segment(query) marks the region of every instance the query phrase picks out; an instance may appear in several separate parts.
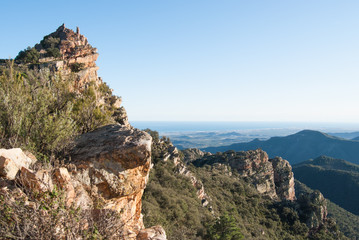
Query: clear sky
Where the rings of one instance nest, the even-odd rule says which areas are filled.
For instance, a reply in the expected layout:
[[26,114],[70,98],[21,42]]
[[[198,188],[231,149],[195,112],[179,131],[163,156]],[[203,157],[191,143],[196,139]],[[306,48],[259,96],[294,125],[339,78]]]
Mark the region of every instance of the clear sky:
[[124,105],[131,120],[200,121],[304,121],[359,122],[359,1],[337,0],[220,0],[168,0],[66,1],[24,1],[1,2],[1,17],[0,58],[15,57],[19,51],[40,41],[42,37],[54,31],[63,23],[69,28],[75,29],[77,25],[100,54],[97,64],[100,68],[99,75],[113,88],[116,95],[122,96]]

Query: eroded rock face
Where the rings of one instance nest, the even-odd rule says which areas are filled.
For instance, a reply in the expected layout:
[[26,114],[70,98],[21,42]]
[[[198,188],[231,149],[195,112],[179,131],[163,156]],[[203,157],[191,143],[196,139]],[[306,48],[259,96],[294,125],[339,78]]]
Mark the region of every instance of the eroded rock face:
[[[83,135],[76,141],[71,153],[71,160],[63,166],[50,169],[39,169],[35,171],[30,168],[30,159],[24,154],[16,160],[16,170],[21,166],[20,174],[16,174],[16,180],[25,188],[35,193],[52,192],[55,188],[63,190],[65,203],[69,207],[81,208],[94,214],[99,211],[116,211],[119,215],[121,239],[166,239],[166,234],[160,226],[144,229],[141,211],[142,204],[141,199],[148,180],[151,163],[151,147],[152,139],[150,135],[144,132],[125,125],[113,124],[98,129],[92,132]],[[4,185],[9,180],[2,176]],[[1,190],[8,191],[6,186],[1,186]],[[141,230],[141,235],[137,236]]]
[[55,39],[52,41],[58,43],[55,47],[59,49],[60,57],[48,57],[48,51],[46,48],[48,44],[36,44],[35,47],[40,53],[40,57],[39,62],[42,63],[41,67],[49,68],[61,73],[63,77],[70,76],[72,72],[75,77],[75,84],[74,89],[81,91],[88,83],[93,82],[96,84],[102,83],[102,79],[98,77],[97,72],[98,68],[95,62],[98,57],[97,49],[91,46],[85,36],[81,35],[77,27],[77,32],[67,28],[63,24],[54,32],[45,37],[45,39]]
[[328,216],[327,207],[327,202],[322,193],[318,191],[315,191],[308,194],[300,194],[299,198],[298,199],[298,205],[299,213],[304,220],[305,218],[305,221],[308,227],[309,228],[313,231],[314,231],[320,228],[327,220],[327,214]]
[[280,199],[293,200],[295,200],[294,177],[294,175],[292,171],[292,168],[288,161],[281,158],[282,157],[277,157],[269,160],[272,164],[274,172],[274,180],[277,194]]
[[213,155],[206,156],[199,160],[195,161],[195,165],[200,166],[207,164],[213,165],[214,164],[228,164],[231,168],[239,173],[243,177],[249,180],[255,187],[258,191],[260,193],[268,196],[274,200],[295,200],[294,179],[291,167],[287,161],[280,158],[269,159],[267,153],[262,150],[258,149],[257,150],[243,151],[240,152],[230,151]]
[[91,195],[103,199],[103,208],[115,210],[120,213],[124,226],[125,235],[132,236],[136,235],[138,231],[144,228],[141,213],[141,198],[148,179],[151,161],[151,139],[150,135],[142,131],[120,125],[108,125],[92,132],[83,135],[76,143],[71,155],[71,163],[76,166],[76,170],[71,170],[71,175],[84,186],[84,187]]

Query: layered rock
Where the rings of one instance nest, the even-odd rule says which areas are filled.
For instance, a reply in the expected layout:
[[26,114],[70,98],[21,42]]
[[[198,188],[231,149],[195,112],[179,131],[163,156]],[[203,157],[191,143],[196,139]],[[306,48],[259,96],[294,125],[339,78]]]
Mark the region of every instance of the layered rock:
[[121,220],[123,224],[124,235],[133,238],[144,227],[141,214],[141,198],[148,179],[151,161],[151,137],[147,133],[131,128],[118,125],[110,125],[83,135],[76,143],[71,155],[72,162],[77,168],[70,171],[74,178],[82,184],[87,191],[93,197],[102,199],[103,209],[111,209],[121,213]]
[[112,94],[113,90],[108,87],[97,74],[99,68],[96,64],[96,61],[99,55],[96,48],[92,47],[85,36],[81,34],[79,28],[74,32],[73,30],[66,28],[64,24],[63,24],[54,32],[44,37],[40,43],[35,45],[35,49],[40,53],[39,62],[37,65],[29,64],[30,68],[39,67],[41,72],[45,72],[53,76],[59,76],[63,79],[70,81],[70,91],[80,95],[91,86],[96,99],[96,105],[102,109],[106,109],[113,112],[112,119],[123,125],[130,126],[125,108],[122,105],[122,99]]
[[232,169],[236,171],[244,178],[251,182],[260,193],[266,195],[275,200],[295,200],[294,179],[291,167],[287,161],[281,158],[269,159],[267,153],[262,150],[258,149],[257,150],[243,151],[242,152],[228,151],[224,153],[219,153],[202,158],[195,161],[195,165],[200,166],[207,164],[211,165],[220,163],[229,165]]
[[[35,44],[35,49],[40,52],[40,57],[39,61],[42,68],[49,68],[60,73],[64,77],[69,77],[72,73],[75,78],[75,89],[81,91],[84,87],[91,82],[93,82],[98,85],[102,83],[102,79],[98,77],[97,72],[98,68],[95,62],[98,57],[97,49],[91,46],[85,36],[80,34],[78,27],[76,33],[73,30],[66,28],[64,24],[63,24],[54,32],[44,37],[44,40],[39,44]],[[49,47],[55,48],[59,49],[60,56],[49,56]],[[51,44],[53,46],[47,46]]]

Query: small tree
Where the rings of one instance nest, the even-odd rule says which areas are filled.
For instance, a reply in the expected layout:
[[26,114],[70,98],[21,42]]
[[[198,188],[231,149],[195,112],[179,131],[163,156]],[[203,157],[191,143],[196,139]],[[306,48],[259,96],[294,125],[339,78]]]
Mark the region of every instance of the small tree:
[[208,231],[208,235],[209,239],[218,240],[238,240],[243,239],[243,236],[238,227],[236,223],[236,221],[234,217],[225,213],[225,214],[215,221],[215,223],[209,227]]
[[40,55],[40,53],[34,48],[28,47],[28,48],[21,51],[20,51],[18,55],[15,59],[17,61],[23,62],[26,63],[37,63],[39,59]]

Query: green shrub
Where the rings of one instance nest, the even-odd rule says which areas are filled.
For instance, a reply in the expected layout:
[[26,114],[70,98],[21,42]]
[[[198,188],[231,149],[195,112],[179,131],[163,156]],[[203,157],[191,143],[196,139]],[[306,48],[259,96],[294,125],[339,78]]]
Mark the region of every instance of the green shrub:
[[1,146],[6,148],[19,147],[30,150],[41,155],[48,155],[62,153],[69,145],[76,135],[93,130],[106,124],[113,122],[112,116],[113,111],[109,105],[98,103],[98,98],[102,97],[100,93],[93,84],[89,87],[81,94],[76,94],[70,91],[73,83],[68,79],[65,80],[58,76],[43,75],[36,71],[15,71],[11,65],[9,68],[5,69],[0,77],[0,142]]
[[84,64],[82,63],[76,63],[78,62],[71,64],[70,67],[71,71],[76,73],[82,70],[83,70]]
[[20,51],[18,55],[15,59],[17,61],[25,63],[38,63],[40,55],[40,53],[34,48],[28,47],[28,48],[21,51]]
[[57,58],[61,57],[61,54],[58,48],[54,47],[51,47],[45,50],[47,51],[46,55],[48,57],[52,57]]
[[23,74],[16,72],[12,67],[0,77],[0,127],[1,145],[4,147],[20,147],[45,153],[53,153],[61,151],[70,141],[76,133],[75,122],[71,117],[73,96],[67,90],[69,86],[67,82],[58,77],[51,78],[47,77],[34,72]]
[[244,238],[237,225],[236,221],[233,216],[229,215],[226,212],[225,214],[215,221],[215,223],[209,227],[208,235],[209,239],[218,240],[239,240]]

